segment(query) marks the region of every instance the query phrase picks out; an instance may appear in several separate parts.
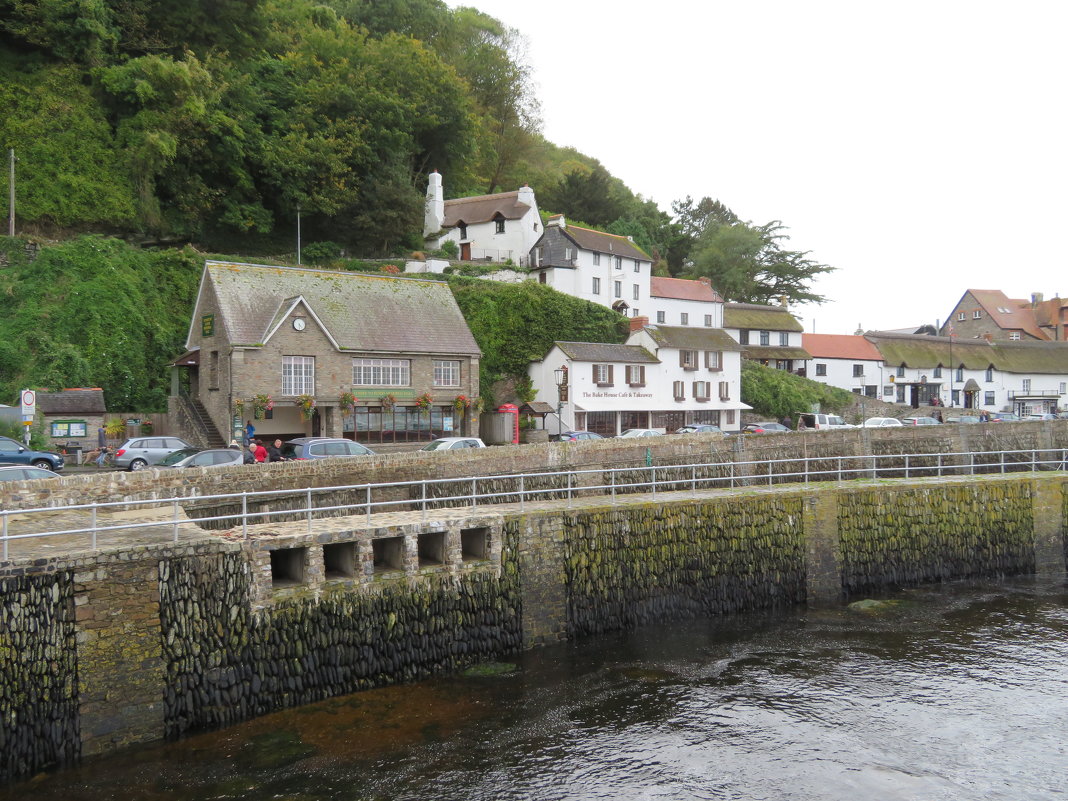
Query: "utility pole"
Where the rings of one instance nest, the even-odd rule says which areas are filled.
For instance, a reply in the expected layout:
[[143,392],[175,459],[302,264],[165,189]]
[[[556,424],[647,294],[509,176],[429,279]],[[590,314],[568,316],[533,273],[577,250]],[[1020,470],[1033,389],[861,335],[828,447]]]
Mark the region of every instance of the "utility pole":
[[15,237],[15,151],[12,147],[9,152],[10,163],[9,174],[9,205],[8,228],[8,237]]

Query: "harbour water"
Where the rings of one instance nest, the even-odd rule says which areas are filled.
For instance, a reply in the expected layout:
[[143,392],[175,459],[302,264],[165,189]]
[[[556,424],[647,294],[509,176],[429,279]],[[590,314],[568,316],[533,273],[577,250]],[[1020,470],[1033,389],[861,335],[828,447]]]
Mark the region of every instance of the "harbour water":
[[109,799],[348,801],[352,799],[919,799],[1054,799],[1068,797],[1068,591],[1063,583],[1015,579],[1003,582],[959,583],[899,592],[891,605],[869,615],[842,608],[789,610],[653,627],[522,654],[509,667],[365,692],[271,715],[222,731],[125,752],[0,790],[0,800],[69,801]]

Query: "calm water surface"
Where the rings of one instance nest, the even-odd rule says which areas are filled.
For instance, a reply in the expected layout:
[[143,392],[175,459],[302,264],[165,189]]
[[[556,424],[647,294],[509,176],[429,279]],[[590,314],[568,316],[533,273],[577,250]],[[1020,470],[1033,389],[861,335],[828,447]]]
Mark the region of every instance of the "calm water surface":
[[839,609],[742,616],[647,629],[522,655],[512,673],[490,677],[455,677],[347,696],[168,745],[147,747],[0,791],[0,801],[110,799],[188,801],[214,799],[867,799],[1068,799],[1068,594],[1063,583],[1017,582],[954,585],[899,593],[900,606],[874,619]]

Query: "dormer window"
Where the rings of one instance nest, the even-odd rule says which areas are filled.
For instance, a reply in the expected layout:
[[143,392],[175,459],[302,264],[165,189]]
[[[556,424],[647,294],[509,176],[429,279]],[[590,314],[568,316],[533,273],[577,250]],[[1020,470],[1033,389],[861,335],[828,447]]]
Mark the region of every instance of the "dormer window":
[[505,233],[505,221],[504,217],[498,214],[495,220],[495,231],[497,234],[501,234]]
[[461,240],[464,240],[468,238],[467,226],[465,222],[460,222],[458,228],[459,226],[459,231]]

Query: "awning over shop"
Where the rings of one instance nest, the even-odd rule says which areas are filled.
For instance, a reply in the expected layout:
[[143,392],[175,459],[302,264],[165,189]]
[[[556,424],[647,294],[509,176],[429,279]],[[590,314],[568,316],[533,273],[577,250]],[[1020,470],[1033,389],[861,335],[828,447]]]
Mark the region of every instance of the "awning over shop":
[[199,363],[200,349],[188,351],[180,356],[175,361],[171,363],[171,366],[183,367],[198,367]]

